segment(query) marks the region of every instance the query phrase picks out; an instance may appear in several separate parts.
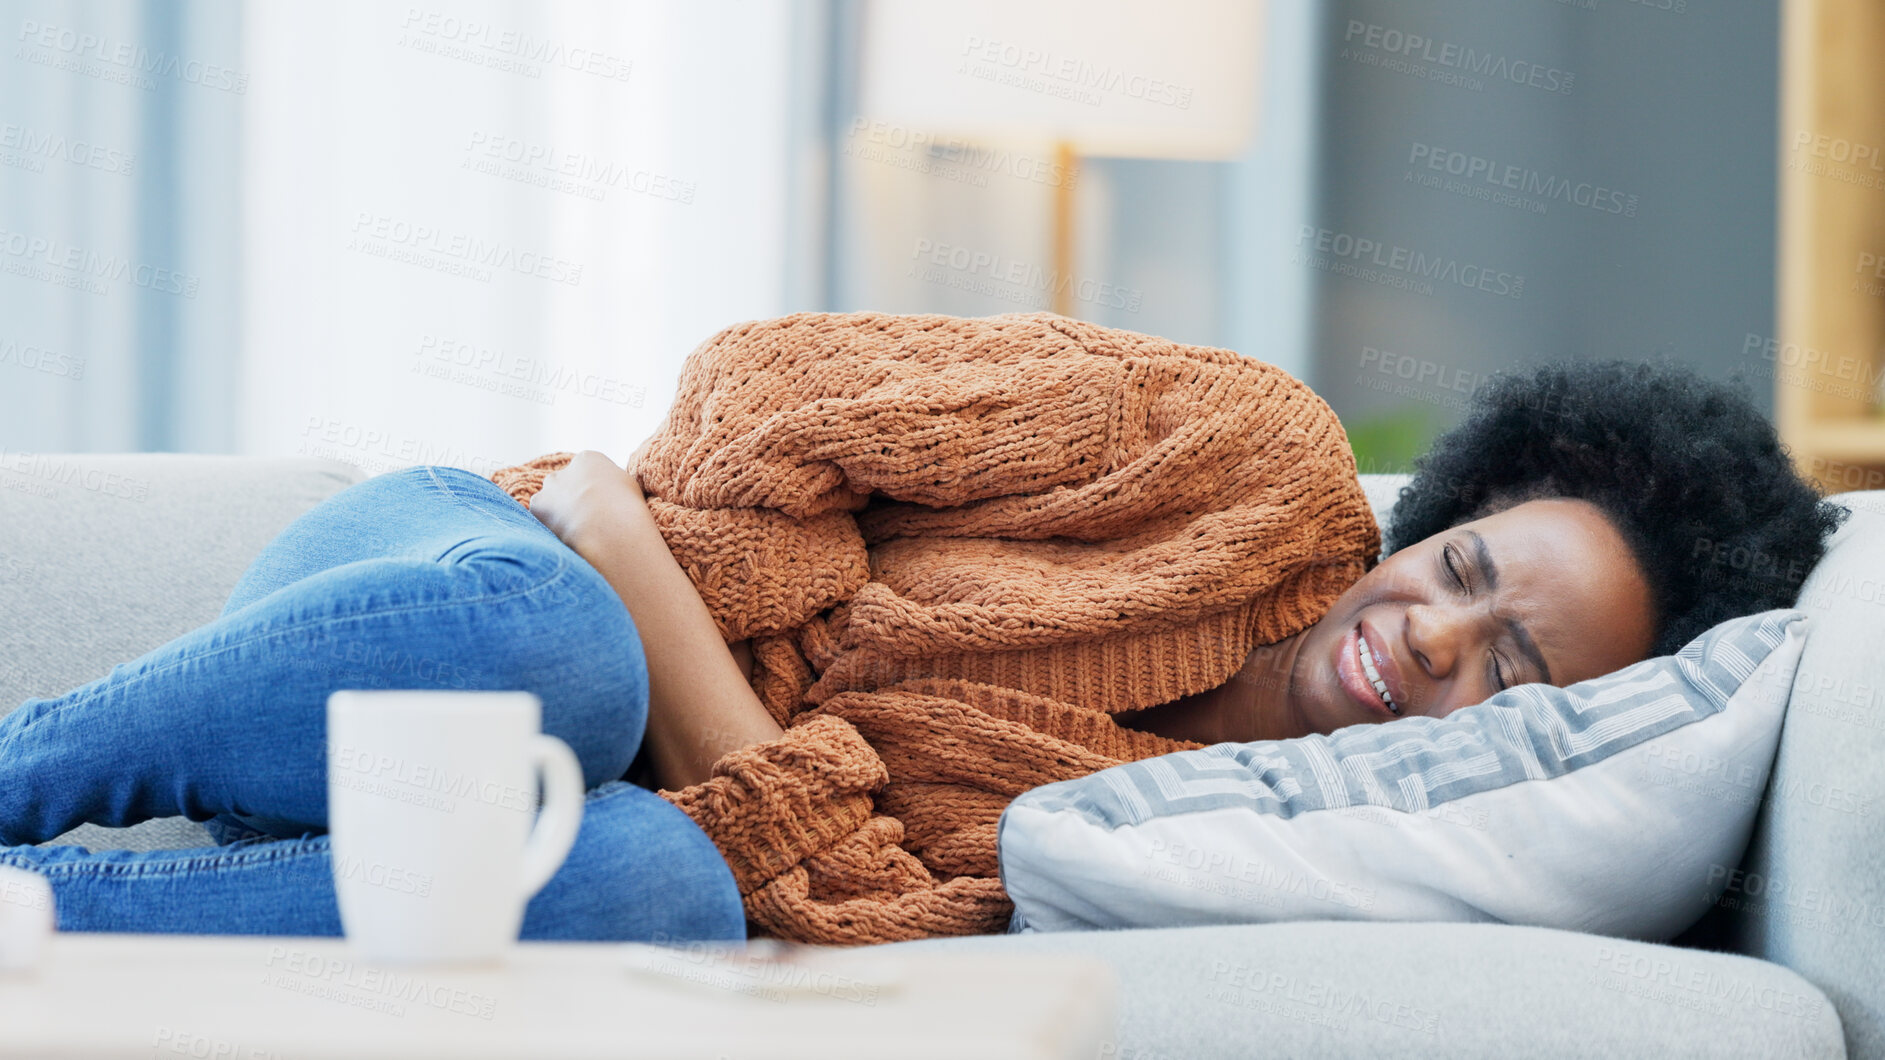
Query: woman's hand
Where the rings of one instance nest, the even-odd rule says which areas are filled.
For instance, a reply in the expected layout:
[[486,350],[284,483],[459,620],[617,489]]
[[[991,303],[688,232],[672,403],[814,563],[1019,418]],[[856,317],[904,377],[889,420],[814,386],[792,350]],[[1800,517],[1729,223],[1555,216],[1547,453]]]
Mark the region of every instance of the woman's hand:
[[[649,703],[644,741],[656,780],[674,790],[709,779],[714,762],[727,752],[777,739],[783,732],[751,687],[752,655],[750,642],[725,643],[715,620],[692,581],[669,550],[651,514],[637,477],[597,451],[584,451],[547,477],[529,508],[539,520],[600,573],[628,608],[648,671]],[[630,462],[637,464],[646,444]]]
[[530,512],[578,555],[590,556],[586,549],[625,518],[646,513],[646,501],[637,477],[622,468],[601,452],[589,450],[578,453],[569,464],[547,476],[540,491],[531,499]]

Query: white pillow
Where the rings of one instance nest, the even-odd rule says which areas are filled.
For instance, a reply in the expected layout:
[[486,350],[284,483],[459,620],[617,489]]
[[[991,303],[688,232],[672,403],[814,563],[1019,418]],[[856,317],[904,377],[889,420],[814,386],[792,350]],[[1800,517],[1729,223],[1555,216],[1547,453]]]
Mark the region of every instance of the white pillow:
[[1777,610],[1724,622],[1670,655],[1562,689],[1540,684],[1518,686],[1441,719],[1414,717],[1290,740],[1221,745],[1140,761],[1025,792],[1006,809],[998,829],[1002,879],[1016,907],[1014,930],[1059,930],[1319,919],[1481,921],[1536,925],[1650,940],[1670,939],[1698,919],[1719,896],[1744,851],[1767,779],[1807,628],[1804,612]]

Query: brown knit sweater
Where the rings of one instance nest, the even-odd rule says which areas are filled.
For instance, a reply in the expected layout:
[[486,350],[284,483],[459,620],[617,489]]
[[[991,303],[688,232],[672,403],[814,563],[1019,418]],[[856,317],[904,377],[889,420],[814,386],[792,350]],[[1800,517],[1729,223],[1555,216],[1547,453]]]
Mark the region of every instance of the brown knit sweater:
[[[1042,313],[971,318],[866,314],[802,314],[733,326],[708,340],[685,361],[675,402],[638,468],[654,518],[729,642],[752,637],[755,693],[787,730],[781,739],[724,755],[709,781],[666,795],[705,829],[731,865],[756,928],[782,937],[820,943],[865,943],[1002,930],[1011,910],[998,878],[995,829],[1004,806],[1022,790],[1193,745],[1118,727],[1109,714],[1167,702],[1226,683],[1254,648],[1307,629],[1374,562],[1379,535],[1339,422],[1323,400],[1279,368],[1224,350],[1191,346]],[[492,476],[524,504],[569,454],[554,454]]]

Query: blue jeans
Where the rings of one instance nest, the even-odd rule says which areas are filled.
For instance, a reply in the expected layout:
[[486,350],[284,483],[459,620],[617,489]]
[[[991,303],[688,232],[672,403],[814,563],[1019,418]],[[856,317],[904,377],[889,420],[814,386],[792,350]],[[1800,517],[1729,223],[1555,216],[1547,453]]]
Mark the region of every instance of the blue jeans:
[[[420,466],[357,483],[303,515],[271,543],[238,583],[220,618],[58,698],[30,700],[0,721],[0,863],[39,872],[51,880],[61,930],[230,934],[340,935],[327,836],[325,701],[337,689],[408,688],[527,690],[541,698],[543,730],[570,744],[589,789],[580,833],[564,866],[527,907],[521,934],[528,939],[598,940],[743,939],[744,919],[733,875],[707,836],[685,815],[652,792],[622,781],[640,745],[648,707],[648,678],[640,640],[626,606],[604,578],[494,484],[470,471]],[[35,846],[83,823],[119,826],[176,814],[208,823],[220,846],[152,853]]]

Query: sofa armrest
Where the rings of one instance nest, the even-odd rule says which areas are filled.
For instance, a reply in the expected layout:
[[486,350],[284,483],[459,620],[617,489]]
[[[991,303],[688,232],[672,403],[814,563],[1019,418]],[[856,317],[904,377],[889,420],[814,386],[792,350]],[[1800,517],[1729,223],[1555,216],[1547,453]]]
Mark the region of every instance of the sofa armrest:
[[[1831,497],[1854,511],[1801,587],[1797,607],[1809,616],[1809,635],[1795,678],[1774,766],[1764,792],[1750,845],[1739,865],[1719,867],[1726,890],[1708,915],[1678,942],[1747,954],[1784,964],[1817,985],[1840,1010],[1851,1056],[1885,1056],[1885,981],[1881,980],[1880,954],[1885,952],[1885,769],[1885,652],[1885,566],[1885,490]],[[1701,771],[1688,779],[1720,791],[1723,799],[1748,797],[1734,782]]]

